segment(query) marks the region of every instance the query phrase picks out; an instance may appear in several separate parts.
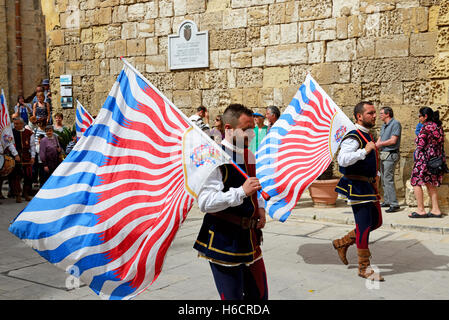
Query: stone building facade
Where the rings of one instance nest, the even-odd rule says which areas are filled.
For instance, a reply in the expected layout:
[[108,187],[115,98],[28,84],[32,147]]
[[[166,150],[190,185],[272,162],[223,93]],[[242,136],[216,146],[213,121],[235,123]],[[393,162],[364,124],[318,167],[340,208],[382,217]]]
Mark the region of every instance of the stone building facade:
[[[18,95],[22,94],[27,97],[33,94],[37,86],[44,78],[48,78],[46,59],[46,39],[44,18],[39,0],[21,0],[20,3],[19,15],[16,14],[16,4],[14,0],[0,0],[0,88],[4,89],[8,104],[12,111],[12,107],[16,104]],[[21,54],[22,60],[21,65],[17,53],[18,44],[16,38],[19,34],[21,45]],[[19,29],[17,28],[16,21],[19,17]],[[19,76],[20,70],[22,67],[22,76]],[[17,34],[18,29],[21,32]]]
[[[82,1],[54,0],[45,9],[49,53],[48,58],[52,88],[58,101],[59,75],[73,74],[74,95],[93,115],[97,114],[122,67],[121,56],[125,58],[189,116],[201,104],[211,109],[211,118],[222,111],[230,102],[238,102],[261,112],[267,105],[287,106],[309,71],[341,108],[351,117],[353,105],[362,100],[372,100],[379,106],[391,106],[403,127],[401,153],[402,157],[397,176],[398,187],[404,196],[405,181],[409,178],[414,147],[414,129],[418,121],[417,113],[421,106],[430,106],[440,111],[447,132],[449,127],[449,1],[444,0],[206,0],[87,0]],[[186,19],[194,21],[200,31],[209,31],[209,68],[171,71],[167,64],[168,36],[177,33],[179,24]],[[74,110],[63,110],[69,122],[74,119]]]

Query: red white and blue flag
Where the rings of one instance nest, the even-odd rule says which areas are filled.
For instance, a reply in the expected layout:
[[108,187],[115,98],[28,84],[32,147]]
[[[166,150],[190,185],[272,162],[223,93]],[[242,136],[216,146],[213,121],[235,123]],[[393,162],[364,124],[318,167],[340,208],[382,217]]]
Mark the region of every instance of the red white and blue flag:
[[166,253],[179,228],[186,217],[202,184],[213,169],[229,160],[226,154],[136,70],[124,60],[125,65],[94,122],[85,132],[72,151],[56,170],[29,204],[12,223],[9,230],[29,245],[50,262],[76,276],[103,298],[114,299],[130,299],[146,289],[160,274]]
[[270,200],[266,202],[266,211],[274,219],[285,221],[305,190],[330,164],[345,134],[354,129],[355,125],[348,118],[309,74],[289,105],[261,143],[256,154],[256,174],[260,181],[263,190],[271,196]]
[[3,89],[1,89],[0,100],[0,135],[1,141],[5,147],[12,143],[14,143],[14,139],[13,135],[12,130],[9,114],[6,98]]
[[87,110],[83,107],[81,103],[77,100],[76,116],[75,121],[75,122],[77,141],[80,139],[83,134],[92,123],[94,119],[93,118]]

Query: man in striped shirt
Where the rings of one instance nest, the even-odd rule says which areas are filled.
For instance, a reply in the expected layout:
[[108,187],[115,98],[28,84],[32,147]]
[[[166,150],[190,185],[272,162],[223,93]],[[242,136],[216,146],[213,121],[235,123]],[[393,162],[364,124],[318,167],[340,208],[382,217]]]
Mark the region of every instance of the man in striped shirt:
[[189,119],[191,121],[196,125],[208,135],[210,135],[210,128],[208,123],[209,121],[207,108],[203,106],[201,106],[197,108],[197,113],[191,116]]

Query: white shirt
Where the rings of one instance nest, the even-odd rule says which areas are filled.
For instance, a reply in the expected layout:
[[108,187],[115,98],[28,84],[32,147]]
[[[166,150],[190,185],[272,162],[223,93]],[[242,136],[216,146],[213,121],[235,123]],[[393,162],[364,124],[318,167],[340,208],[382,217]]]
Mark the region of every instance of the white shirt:
[[[365,149],[360,147],[359,141],[355,138],[350,137],[343,140],[340,146],[340,151],[338,155],[337,159],[339,166],[346,167],[352,165],[358,161],[366,158],[367,153]],[[370,131],[362,126],[356,124],[356,128],[366,133]]]
[[[221,172],[219,168],[216,168],[208,177],[199,193],[197,201],[200,209],[203,212],[208,212],[213,213],[225,210],[227,208],[241,205],[246,197],[247,197],[242,186],[235,188],[230,188],[227,192],[223,192],[224,186]],[[226,147],[234,151],[238,154],[243,155],[243,150],[236,148],[226,140],[222,140],[222,144]],[[258,198],[258,202],[259,208],[264,208],[265,202],[259,193]]]

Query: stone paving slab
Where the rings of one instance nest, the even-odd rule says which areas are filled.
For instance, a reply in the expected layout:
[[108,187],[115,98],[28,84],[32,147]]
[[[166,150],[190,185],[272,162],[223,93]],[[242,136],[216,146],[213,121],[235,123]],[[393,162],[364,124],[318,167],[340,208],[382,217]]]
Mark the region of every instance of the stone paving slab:
[[[268,277],[269,297],[274,300],[283,299],[287,300],[370,299],[380,300],[387,299],[449,299],[449,235],[441,232],[419,232],[412,228],[402,230],[384,226],[371,234],[372,264],[378,267],[387,280],[377,289],[368,289],[366,280],[357,276],[357,264],[356,247],[351,247],[348,252],[349,266],[341,264],[331,244],[332,240],[355,228],[347,219],[352,215],[349,208],[340,204],[335,208],[317,210],[310,203],[295,209],[290,218],[284,224],[268,218],[264,233],[264,241],[262,247]],[[0,299],[12,300],[29,299],[37,300],[41,299],[96,300],[100,299],[86,284],[71,290],[64,287],[67,274],[44,260],[35,252],[6,230],[9,222],[26,204],[14,204],[8,199],[0,208],[0,261]],[[219,298],[217,294],[208,262],[200,258],[192,247],[201,225],[203,214],[194,206],[178,233],[167,254],[161,275],[154,283],[135,300],[177,300],[181,299],[204,300],[215,300]],[[302,214],[319,212],[324,220],[327,215],[338,222],[340,215],[346,222],[338,223],[301,217]],[[446,223],[442,218],[439,223]]]
[[52,287],[59,289],[66,289],[66,284],[67,274],[63,272],[61,273],[59,268],[47,262],[43,262],[36,265],[33,265],[10,271],[6,273],[7,276],[19,279],[21,279]]

